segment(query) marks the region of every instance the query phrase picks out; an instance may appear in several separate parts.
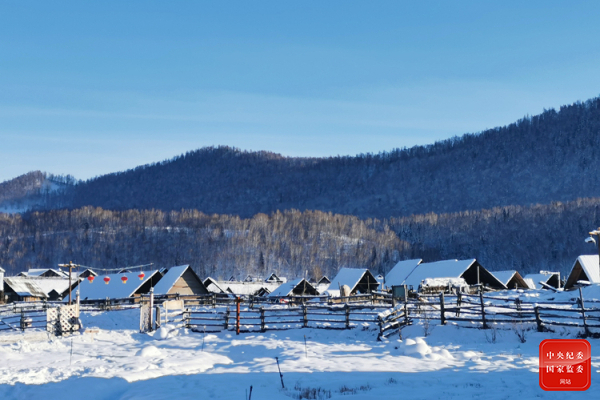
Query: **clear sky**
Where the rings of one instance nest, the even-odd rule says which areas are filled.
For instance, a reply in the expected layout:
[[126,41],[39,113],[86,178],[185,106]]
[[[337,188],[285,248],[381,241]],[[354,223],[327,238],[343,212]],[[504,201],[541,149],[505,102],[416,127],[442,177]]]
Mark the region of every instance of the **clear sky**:
[[168,158],[204,146],[227,145],[249,150],[268,150],[292,156],[352,155],[420,144],[503,125],[550,108],[600,95],[600,2],[548,1],[265,1],[18,1],[0,1],[0,182],[35,169],[82,179]]

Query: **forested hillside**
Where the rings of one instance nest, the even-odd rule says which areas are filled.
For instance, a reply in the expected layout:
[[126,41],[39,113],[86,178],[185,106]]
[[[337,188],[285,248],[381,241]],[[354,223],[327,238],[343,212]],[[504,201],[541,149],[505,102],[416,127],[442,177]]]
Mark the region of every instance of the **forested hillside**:
[[26,210],[32,208],[48,208],[61,206],[65,206],[66,192],[75,182],[73,176],[57,176],[39,171],[33,171],[10,180],[0,183],[0,213],[4,210]]
[[486,267],[493,270],[516,269],[523,273],[549,269],[567,272],[579,254],[595,254],[596,247],[584,242],[588,231],[600,225],[600,198],[532,206],[511,206],[479,211],[444,214],[431,213],[387,220],[365,219],[316,211],[290,211],[256,215],[248,219],[227,215],[208,215],[195,211],[168,212],[156,211],[111,211],[88,207],[82,209],[27,213],[23,215],[0,214],[0,264],[11,274],[32,267],[49,267],[70,261],[96,268],[146,264],[152,261],[158,267],[190,263],[202,277],[209,276],[227,278],[233,275],[241,279],[247,275],[264,276],[273,271],[288,277],[334,275],[340,267],[369,267],[374,273],[387,272],[399,259],[420,258],[430,261],[448,258],[477,258]]
[[64,196],[47,205],[77,208],[90,205],[115,210],[138,209],[158,209],[165,210],[196,209],[207,214],[216,213],[250,217],[256,214],[290,209],[315,210],[358,216],[362,218],[387,218],[434,212],[438,213],[483,209],[509,205],[522,205],[600,196],[600,169],[597,165],[600,155],[600,98],[523,119],[511,125],[436,143],[432,145],[392,151],[375,155],[367,154],[351,157],[309,158],[289,158],[266,152],[248,152],[225,147],[200,149],[164,162],[139,167],[133,170],[102,176],[76,185],[65,200]]

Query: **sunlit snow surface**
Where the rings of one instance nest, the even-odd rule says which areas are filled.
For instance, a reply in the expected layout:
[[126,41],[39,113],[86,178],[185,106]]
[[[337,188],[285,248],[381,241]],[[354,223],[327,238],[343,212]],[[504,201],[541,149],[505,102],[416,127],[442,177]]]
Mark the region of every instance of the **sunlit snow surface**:
[[[520,343],[514,331],[496,331],[495,344],[490,331],[441,326],[432,321],[429,336],[424,337],[424,327],[418,323],[403,330],[403,342],[396,337],[385,342],[377,342],[377,328],[373,325],[338,331],[307,329],[236,335],[230,332],[203,334],[167,326],[152,334],[140,334],[136,329],[139,323],[139,309],[104,313],[85,313],[82,318],[86,328],[98,327],[100,332],[64,338],[50,338],[43,332],[0,337],[0,399],[41,398],[128,399],[243,399],[252,384],[252,399],[295,399],[306,389],[321,389],[322,398],[343,399],[399,398],[421,399],[469,397],[491,399],[544,397],[553,398],[597,398],[593,394],[599,387],[600,351],[595,339],[591,339],[593,360],[592,387],[586,392],[544,392],[538,387],[538,344],[545,338],[574,337],[574,333],[564,330],[553,334],[528,332],[526,343]],[[282,389],[275,358],[279,358],[286,389]]]

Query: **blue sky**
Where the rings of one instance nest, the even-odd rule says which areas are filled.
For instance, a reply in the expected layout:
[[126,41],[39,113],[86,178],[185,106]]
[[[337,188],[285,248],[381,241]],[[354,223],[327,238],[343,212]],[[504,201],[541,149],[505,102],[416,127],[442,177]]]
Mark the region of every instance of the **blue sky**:
[[36,169],[83,179],[169,158],[186,151],[210,145],[228,145],[250,150],[268,150],[291,156],[351,155],[417,145],[510,123],[528,114],[600,95],[599,2],[509,1],[405,2],[401,1],[337,1],[101,1],[0,1],[0,182]]

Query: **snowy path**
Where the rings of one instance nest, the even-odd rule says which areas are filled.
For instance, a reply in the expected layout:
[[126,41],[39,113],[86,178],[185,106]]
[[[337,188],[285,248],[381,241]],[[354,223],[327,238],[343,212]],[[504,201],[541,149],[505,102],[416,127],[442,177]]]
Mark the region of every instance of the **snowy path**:
[[[586,392],[544,392],[538,387],[538,346],[542,339],[561,336],[528,332],[527,343],[521,344],[513,331],[498,331],[495,343],[491,343],[491,332],[435,325],[429,337],[423,339],[424,327],[417,325],[405,328],[403,343],[395,339],[384,343],[376,341],[377,332],[373,330],[332,331],[313,329],[300,329],[273,333],[236,335],[231,333],[207,334],[203,342],[203,334],[188,332],[182,329],[175,330],[163,339],[164,330],[151,335],[137,333],[137,310],[84,316],[87,327],[98,326],[101,331],[92,338],[89,334],[72,337],[73,354],[71,359],[71,338],[48,340],[38,334],[37,341],[0,344],[0,399],[53,398],[120,399],[203,399],[207,398],[244,399],[246,391],[253,384],[253,399],[295,399],[302,389],[320,389],[325,398],[363,399],[383,397],[390,398],[452,398],[465,397],[493,399],[542,397],[547,398],[596,398],[592,394],[600,384],[600,346],[591,338],[593,360],[592,387]],[[282,390],[275,358],[279,357],[287,390]],[[304,334],[308,344],[305,350]]]

